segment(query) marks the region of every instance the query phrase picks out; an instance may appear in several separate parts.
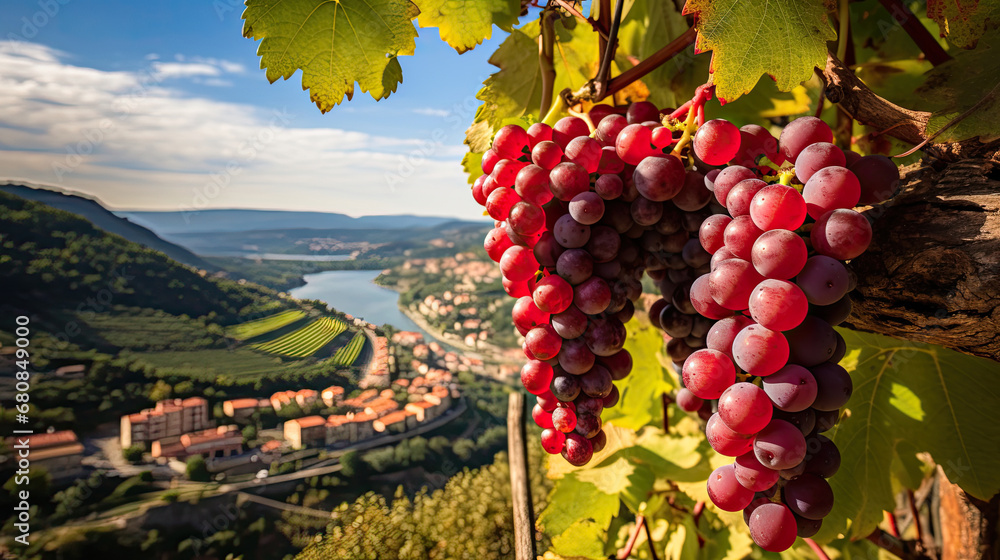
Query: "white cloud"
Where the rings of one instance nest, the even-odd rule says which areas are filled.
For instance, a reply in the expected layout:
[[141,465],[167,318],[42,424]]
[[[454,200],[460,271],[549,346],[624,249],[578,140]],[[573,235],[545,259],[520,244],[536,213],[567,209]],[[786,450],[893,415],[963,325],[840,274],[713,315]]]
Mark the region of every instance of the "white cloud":
[[[482,210],[472,201],[460,163],[464,147],[432,143],[431,138],[397,138],[337,129],[296,127],[295,116],[254,106],[190,96],[165,85],[167,78],[183,75],[208,82],[226,73],[221,62],[204,59],[152,64],[150,72],[107,71],[67,64],[64,53],[35,44],[0,42],[0,176],[22,177],[94,194],[114,208],[144,208],[173,209],[245,207],[323,210],[359,214],[421,213],[479,218]],[[291,109],[309,118],[314,108],[304,104]]]
[[197,63],[164,63],[156,62],[152,64],[153,74],[160,79],[182,78],[198,76],[217,76],[221,74],[220,69],[209,64]]
[[216,87],[229,87],[233,85],[233,82],[224,79],[216,78],[209,78],[205,79],[195,79],[194,82],[199,84]]
[[448,116],[451,114],[450,111],[446,110],[431,108],[417,108],[413,109],[413,113],[426,116],[438,117],[443,118]]

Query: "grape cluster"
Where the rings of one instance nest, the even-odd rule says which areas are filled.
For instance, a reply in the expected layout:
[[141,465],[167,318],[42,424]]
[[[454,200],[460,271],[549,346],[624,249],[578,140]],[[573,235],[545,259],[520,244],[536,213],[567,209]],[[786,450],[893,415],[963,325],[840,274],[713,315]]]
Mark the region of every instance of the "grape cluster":
[[[851,208],[891,198],[900,180],[897,169],[888,158],[845,152],[833,144],[832,130],[818,118],[806,117],[791,121],[777,140],[761,127],[738,127],[719,118],[700,126],[693,143],[695,157],[708,165],[733,164],[706,174],[705,185],[727,212],[706,217],[697,235],[703,248],[711,256],[708,274],[696,278],[688,291],[692,307],[705,318],[715,320],[704,339],[705,347],[690,351],[682,366],[683,387],[675,397],[680,408],[707,416],[706,436],[714,451],[736,460],[714,471],[708,481],[708,494],[716,506],[727,511],[742,511],[754,541],[767,551],[783,551],[799,537],[814,536],[833,505],[833,493],[826,479],[838,471],[841,455],[832,441],[822,434],[836,423],[852,392],[851,376],[838,363],[847,351],[844,339],[833,328],[850,316],[855,278],[844,262],[863,254],[871,241],[872,230],[866,218]],[[659,321],[673,337],[666,319],[662,314]]]
[[673,111],[666,118],[652,103],[631,104],[625,111],[597,105],[587,118],[567,117],[550,126],[539,122],[526,129],[511,124],[500,129],[482,160],[483,175],[473,183],[473,196],[496,222],[483,246],[502,271],[504,291],[518,299],[513,309],[513,323],[524,337],[523,350],[529,361],[521,370],[522,384],[538,399],[532,414],[540,428],[543,449],[581,466],[606,445],[600,413],[620,400],[614,383],[630,373],[633,359],[624,348],[625,327],[642,292],[641,277],[647,273],[664,296],[649,307],[650,321],[669,335],[666,350],[683,380],[675,401],[684,411],[700,413],[711,448],[735,461],[711,473],[708,494],[720,509],[743,512],[755,543],[769,551],[787,550],[797,537],[815,535],[834,502],[827,479],[839,470],[840,451],[823,433],[835,425],[853,390],[850,376],[838,363],[848,348],[834,328],[850,315],[856,278],[845,263],[865,252],[873,236],[869,222],[852,208],[889,199],[899,184],[898,170],[889,158],[845,152],[834,145],[831,128],[815,117],[797,118],[776,139],[760,125],[736,126],[720,118],[700,124],[689,149],[670,149],[685,137]]
[[[665,154],[681,133],[663,126],[659,109],[649,102],[632,104],[623,112],[607,106],[597,106],[588,114],[591,124],[579,117],[565,117],[551,127],[539,122],[526,129],[511,124],[499,130],[482,161],[483,174],[473,185],[473,196],[496,222],[484,245],[490,257],[500,265],[505,291],[517,299],[512,315],[515,326],[524,337],[523,351],[529,360],[521,372],[522,384],[538,399],[532,417],[542,429],[542,447],[551,454],[561,453],[571,464],[582,465],[607,444],[600,417],[604,408],[616,405],[620,395],[613,382],[628,376],[633,361],[625,346],[625,323],[631,318],[643,289],[640,281],[645,271],[660,282],[690,283],[695,275],[682,269],[707,271],[710,256],[697,242],[697,232],[705,216],[698,212],[712,200],[700,173],[687,171],[679,158]],[[697,322],[698,336],[705,336],[710,324],[685,307],[692,325]]]

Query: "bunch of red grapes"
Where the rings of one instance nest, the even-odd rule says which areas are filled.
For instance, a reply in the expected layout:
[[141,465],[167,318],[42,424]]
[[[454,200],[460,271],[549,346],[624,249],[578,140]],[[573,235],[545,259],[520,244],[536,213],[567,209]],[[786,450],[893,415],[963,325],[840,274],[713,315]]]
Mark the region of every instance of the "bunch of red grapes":
[[542,429],[542,448],[583,466],[606,445],[600,413],[620,400],[614,382],[629,375],[633,360],[624,347],[627,323],[642,292],[641,277],[648,273],[664,297],[648,309],[651,322],[669,335],[666,350],[681,374],[684,387],[675,395],[678,406],[705,418],[707,438],[715,451],[737,459],[712,473],[707,487],[714,504],[727,511],[743,510],[755,542],[768,551],[786,550],[797,537],[815,535],[834,500],[826,479],[837,471],[841,456],[832,441],[821,434],[835,424],[852,391],[851,378],[837,363],[847,352],[843,338],[832,328],[849,317],[855,279],[843,262],[859,256],[871,242],[871,225],[852,207],[887,200],[899,184],[898,170],[888,158],[844,152],[832,144],[831,128],[815,117],[798,118],[786,127],[777,141],[765,128],[751,124],[740,129],[721,118],[700,125],[689,149],[671,150],[684,135],[676,119],[686,110],[702,112],[696,102],[671,113],[646,102],[631,104],[623,114],[613,107],[596,106],[585,119],[567,116],[554,125],[506,126],[498,131],[471,191],[496,224],[483,243],[490,257],[501,266],[504,290],[517,299],[512,315],[529,362],[521,370],[522,384],[537,398],[532,417]]
[[[761,127],[740,128],[722,119],[706,122],[697,132],[693,145],[695,157],[708,164],[735,164],[706,173],[706,186],[726,210],[703,221],[698,235],[703,248],[712,255],[709,274],[697,278],[688,289],[692,305],[700,315],[715,320],[701,349],[687,342],[672,353],[673,360],[683,359],[683,386],[676,398],[682,409],[707,413],[706,435],[711,446],[720,454],[736,458],[734,463],[714,470],[707,483],[712,502],[725,511],[743,511],[754,541],[767,551],[783,551],[798,537],[814,536],[833,507],[833,493],[826,479],[837,472],[841,457],[834,443],[822,434],[835,424],[854,387],[847,371],[838,364],[847,351],[844,339],[832,328],[848,318],[852,305],[849,293],[857,283],[845,263],[865,252],[872,238],[871,225],[853,206],[883,201],[891,197],[900,182],[897,168],[888,158],[845,152],[833,144],[832,130],[819,118],[807,117],[790,122],[777,140]],[[744,157],[748,145],[753,158]]]

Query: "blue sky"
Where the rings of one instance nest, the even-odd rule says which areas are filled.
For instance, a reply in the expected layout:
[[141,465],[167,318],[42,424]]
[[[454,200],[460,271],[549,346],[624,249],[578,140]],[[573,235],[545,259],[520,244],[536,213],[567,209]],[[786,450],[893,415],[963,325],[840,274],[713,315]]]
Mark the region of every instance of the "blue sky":
[[0,4],[0,178],[23,178],[95,195],[114,209],[270,208],[340,212],[356,215],[412,213],[480,218],[481,210],[471,199],[460,165],[464,132],[479,102],[473,99],[482,82],[494,69],[486,60],[506,34],[495,28],[493,38],[461,57],[439,39],[436,29],[421,29],[415,56],[400,58],[405,78],[395,95],[377,103],[363,92],[322,116],[300,88],[301,74],[269,85],[255,55],[257,43],[241,37],[242,4],[234,0],[6,0]]

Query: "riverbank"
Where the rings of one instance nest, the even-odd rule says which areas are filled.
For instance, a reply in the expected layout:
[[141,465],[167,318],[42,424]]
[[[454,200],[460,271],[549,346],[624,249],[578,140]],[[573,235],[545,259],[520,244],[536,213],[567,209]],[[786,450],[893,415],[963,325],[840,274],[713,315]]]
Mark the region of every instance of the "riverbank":
[[521,357],[520,351],[505,350],[486,342],[485,348],[475,348],[467,345],[456,335],[449,335],[430,325],[423,316],[401,304],[398,304],[400,311],[438,342],[458,350],[471,357],[499,364],[508,364],[517,362]]

